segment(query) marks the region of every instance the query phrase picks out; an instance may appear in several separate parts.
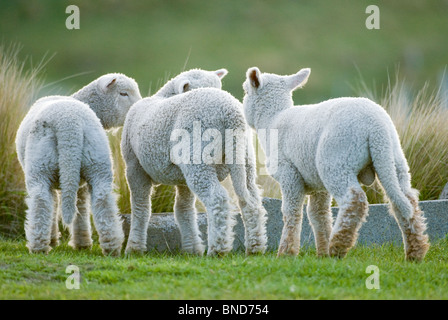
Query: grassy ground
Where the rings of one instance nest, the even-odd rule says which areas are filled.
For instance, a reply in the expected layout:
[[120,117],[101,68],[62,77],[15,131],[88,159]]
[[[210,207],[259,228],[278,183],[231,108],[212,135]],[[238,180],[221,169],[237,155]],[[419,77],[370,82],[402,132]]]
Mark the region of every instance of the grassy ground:
[[[357,247],[351,251],[346,259],[317,258],[314,251],[306,247],[298,257],[276,258],[274,252],[262,256],[246,257],[241,253],[234,253],[223,258],[196,257],[179,254],[149,253],[142,257],[125,257],[119,258],[103,257],[98,246],[94,246],[92,251],[75,252],[64,243],[46,256],[28,254],[24,241],[0,241],[0,299],[448,299],[448,238],[433,244],[424,262],[420,263],[404,262],[403,248],[391,245],[384,245],[380,247]],[[78,266],[82,278],[79,291],[66,289],[66,267],[71,264]],[[369,265],[376,265],[379,269],[380,289],[366,289],[366,281],[370,274],[365,271]]]

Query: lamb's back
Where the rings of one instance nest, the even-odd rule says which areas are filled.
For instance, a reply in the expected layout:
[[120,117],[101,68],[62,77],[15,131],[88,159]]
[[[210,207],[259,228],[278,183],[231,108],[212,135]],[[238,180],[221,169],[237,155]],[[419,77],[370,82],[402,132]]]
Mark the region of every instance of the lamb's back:
[[336,162],[336,158],[345,159],[344,153],[353,153],[360,156],[359,162],[365,162],[368,157],[368,138],[370,134],[379,128],[391,129],[393,125],[389,117],[382,107],[370,100],[363,98],[339,98],[325,101],[318,104],[291,107],[282,112],[275,120],[274,127],[278,130],[279,148],[279,157],[295,164],[308,183],[317,187],[321,185],[317,165],[323,156],[332,158]]
[[[218,129],[224,135],[226,129],[245,129],[245,123],[241,104],[230,94],[219,89],[209,88],[201,88],[192,90],[182,94],[167,98],[150,97],[137,102],[131,109],[125,124],[125,130],[129,130],[129,140],[133,151],[139,160],[140,164],[156,183],[175,184],[183,181],[183,177],[179,169],[170,159],[171,148],[178,142],[175,130],[186,130],[189,135],[191,146],[193,138],[193,126],[201,127],[201,134],[208,129]],[[174,140],[170,139],[174,133]],[[206,145],[205,141],[202,146]]]

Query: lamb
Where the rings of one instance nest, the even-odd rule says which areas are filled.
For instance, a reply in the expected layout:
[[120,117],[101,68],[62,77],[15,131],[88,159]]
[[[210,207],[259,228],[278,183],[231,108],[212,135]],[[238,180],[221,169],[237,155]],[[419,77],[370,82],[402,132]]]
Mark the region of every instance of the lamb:
[[[121,151],[126,164],[126,175],[131,194],[132,215],[130,233],[125,253],[140,253],[146,250],[147,231],[150,214],[150,196],[151,188],[159,184],[176,185],[176,193],[174,211],[175,219],[180,230],[183,251],[192,254],[203,255],[205,250],[197,224],[195,206],[195,194],[205,205],[208,216],[208,255],[224,255],[232,249],[233,239],[232,226],[234,222],[227,192],[220,183],[230,174],[246,228],[245,241],[247,254],[263,253],[266,248],[266,212],[262,205],[258,188],[255,183],[256,174],[254,152],[247,140],[249,131],[244,119],[241,103],[228,93],[221,89],[221,79],[227,74],[227,70],[207,71],[196,69],[182,73],[168,82],[153,96],[142,100],[133,105],[127,115],[122,135]],[[201,145],[204,140],[213,141],[206,145]],[[179,152],[178,145],[187,146]],[[235,137],[229,133],[239,132]],[[189,140],[191,133],[194,139]]]
[[107,136],[104,130],[123,125],[126,114],[132,104],[141,98],[136,82],[122,74],[107,74],[95,80],[71,96],[50,96],[39,99],[33,105],[19,127],[16,138],[17,155],[25,174],[25,179],[28,196],[26,200],[28,207],[25,228],[27,243],[30,253],[48,253],[59,242],[58,217],[59,188],[61,192],[61,207],[63,222],[69,227],[71,235],[70,245],[75,249],[91,247],[92,243],[89,212],[90,198],[94,221],[103,253],[116,255],[120,253],[124,237],[113,192],[113,177],[111,157]]
[[[247,70],[247,78],[243,85],[245,92],[243,103],[245,115],[250,126],[255,129],[265,129],[278,134],[278,145],[269,145],[265,142],[261,141],[269,161],[268,172],[280,183],[283,199],[282,209],[284,224],[278,252],[279,256],[287,254],[297,255],[299,250],[302,218],[302,208],[306,194],[310,195],[307,209],[307,213],[314,233],[317,252],[319,256],[329,255],[343,258],[356,242],[359,230],[367,215],[368,209],[367,198],[359,183],[371,185],[377,175],[391,203],[392,212],[402,232],[405,251],[407,260],[423,260],[429,246],[424,215],[418,205],[418,191],[411,188],[411,179],[408,165],[402,150],[397,132],[391,119],[382,107],[365,98],[337,98],[313,105],[293,106],[292,91],[303,86],[307,82],[311,69],[302,69],[295,75],[283,76],[261,72],[256,66]],[[339,205],[339,212],[333,227],[330,209],[332,195]]]

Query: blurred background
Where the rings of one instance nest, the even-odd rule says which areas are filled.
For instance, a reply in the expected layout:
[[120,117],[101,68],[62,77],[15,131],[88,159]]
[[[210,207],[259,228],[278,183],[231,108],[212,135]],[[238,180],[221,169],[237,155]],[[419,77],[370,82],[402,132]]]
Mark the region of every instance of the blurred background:
[[[316,103],[333,97],[362,95],[381,103],[391,115],[397,127],[414,178],[413,185],[422,191],[421,200],[437,199],[448,178],[448,110],[447,106],[448,78],[444,76],[448,62],[448,0],[408,0],[404,1],[350,0],[323,1],[319,0],[264,0],[228,1],[170,0],[157,1],[83,0],[2,0],[0,4],[0,122],[2,139],[0,153],[0,234],[14,234],[23,230],[25,188],[21,169],[17,162],[14,143],[15,133],[28,108],[37,97],[52,94],[70,94],[105,73],[120,72],[137,79],[143,97],[154,93],[169,79],[184,70],[199,68],[211,70],[227,67],[229,74],[223,79],[223,87],[241,101],[243,97],[242,85],[248,67],[257,66],[264,72],[291,74],[307,66],[313,71],[305,88],[294,93],[295,104]],[[130,213],[129,194],[123,173],[124,167],[119,148],[120,133],[110,134],[121,213]],[[153,198],[153,212],[172,211],[173,187],[160,187]],[[66,29],[66,6],[76,4],[80,11],[80,30]],[[366,29],[366,7],[376,4],[380,11],[380,30]],[[278,186],[268,177],[262,176],[259,181],[266,196],[281,198]],[[370,202],[382,202],[381,187],[375,186],[367,190]]]
[[[334,1],[306,0],[247,1],[151,0],[147,1],[91,0],[18,0],[0,2],[0,34],[4,43],[14,42],[22,44],[21,57],[29,56],[36,63],[45,56],[52,56],[45,69],[46,83],[57,82],[47,86],[42,94],[53,93],[71,93],[100,75],[111,72],[122,72],[136,79],[144,96],[156,90],[168,79],[185,69],[196,68],[210,69],[227,68],[230,74],[225,78],[223,88],[242,100],[242,86],[247,68],[257,65],[262,71],[283,74],[291,74],[304,67],[311,67],[312,74],[306,88],[294,94],[296,103],[311,103],[334,97],[354,94],[353,88],[361,74],[368,84],[375,83],[380,88],[387,81],[388,73],[393,74],[398,67],[400,74],[418,87],[426,81],[439,82],[448,61],[448,0],[369,1],[363,0],[338,0]],[[80,8],[80,30],[69,30],[64,26],[68,15],[65,10],[72,3]],[[380,10],[380,30],[368,30],[365,25],[367,17],[366,6],[376,4]]]

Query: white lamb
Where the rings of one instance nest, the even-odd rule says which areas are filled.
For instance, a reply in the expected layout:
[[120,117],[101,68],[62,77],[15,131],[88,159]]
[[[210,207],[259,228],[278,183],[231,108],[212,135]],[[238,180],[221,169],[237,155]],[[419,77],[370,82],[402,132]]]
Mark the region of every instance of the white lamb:
[[[238,197],[246,232],[245,244],[247,254],[265,252],[267,239],[265,228],[266,212],[262,206],[258,188],[255,183],[255,162],[252,146],[245,142],[250,131],[245,122],[241,103],[228,93],[221,90],[221,78],[227,74],[227,70],[205,71],[196,69],[182,73],[170,81],[153,96],[137,102],[128,113],[123,130],[122,139],[122,153],[126,163],[126,174],[131,193],[132,216],[130,233],[125,253],[146,251],[147,230],[150,214],[150,194],[152,186],[160,184],[176,185],[176,193],[174,210],[175,218],[181,233],[182,247],[185,252],[203,255],[204,249],[196,221],[195,194],[205,205],[208,216],[208,255],[225,254],[232,249],[233,238],[232,227],[233,218],[230,212],[228,194],[220,183],[230,173],[234,189]],[[185,161],[174,161],[176,147],[182,142],[187,142],[181,156]],[[240,132],[240,139],[234,139],[230,132]],[[210,156],[214,161],[205,161],[201,156]],[[240,160],[232,161],[235,153]],[[210,145],[216,147],[212,153]],[[213,141],[208,144],[202,141]]]
[[61,190],[61,207],[63,223],[70,226],[71,236],[70,245],[75,248],[86,248],[92,245],[89,210],[90,204],[89,198],[90,194],[95,226],[98,232],[100,244],[104,254],[119,254],[123,240],[123,234],[113,191],[113,177],[111,157],[107,136],[104,130],[123,125],[126,114],[132,104],[141,98],[136,82],[122,74],[107,74],[94,81],[71,96],[52,96],[41,98],[35,102],[19,127],[16,139],[17,154],[25,174],[28,211],[25,226],[27,245],[30,252],[50,252],[50,245],[57,245],[59,237],[57,208],[59,195],[57,189]]
[[[392,210],[402,232],[407,260],[419,260],[423,259],[429,247],[428,238],[425,234],[426,226],[422,211],[418,208],[418,191],[411,188],[409,168],[399,142],[399,138],[391,119],[382,107],[365,98],[344,98],[332,99],[315,105],[293,106],[292,91],[304,85],[309,77],[310,69],[303,69],[291,76],[282,76],[265,73],[261,74],[258,68],[254,67],[247,70],[247,78],[243,86],[246,92],[243,103],[247,121],[253,129],[265,129],[269,132],[278,134],[278,145],[262,145],[270,162],[278,156],[277,171],[272,175],[280,184],[283,197],[282,206],[284,225],[278,253],[295,255],[299,252],[302,215],[302,208],[306,194],[310,195],[307,213],[314,232],[317,254],[344,257],[356,241],[359,229],[367,217],[368,205],[366,196],[359,183],[368,185],[372,184],[376,173],[392,205]],[[330,211],[331,195],[335,198],[339,206],[339,213],[333,228]],[[275,168],[275,163],[269,163],[269,169]]]

